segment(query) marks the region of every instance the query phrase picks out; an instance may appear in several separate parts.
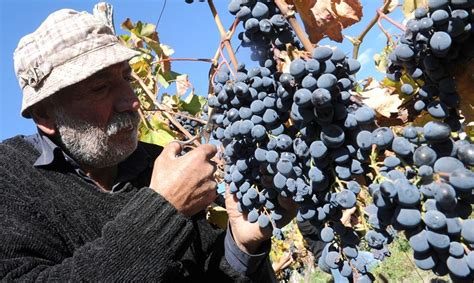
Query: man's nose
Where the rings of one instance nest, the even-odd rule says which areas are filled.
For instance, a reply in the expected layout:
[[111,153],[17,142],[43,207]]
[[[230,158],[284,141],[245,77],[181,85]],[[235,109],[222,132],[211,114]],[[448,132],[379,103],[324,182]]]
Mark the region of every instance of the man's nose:
[[118,88],[117,92],[120,92],[119,96],[115,104],[115,111],[118,112],[136,111],[139,109],[140,105],[138,98],[133,90],[130,85],[124,86],[126,85],[119,87]]

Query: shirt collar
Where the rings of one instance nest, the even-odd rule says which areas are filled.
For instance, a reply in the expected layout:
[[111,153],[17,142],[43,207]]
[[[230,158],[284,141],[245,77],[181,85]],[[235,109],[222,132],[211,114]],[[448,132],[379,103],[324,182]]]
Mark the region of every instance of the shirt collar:
[[66,158],[65,154],[60,147],[55,144],[49,137],[45,135],[40,131],[38,133],[25,138],[40,152],[40,155],[33,165],[36,167],[47,167],[58,163],[58,161],[64,161],[68,159],[73,160],[70,158]]
[[[35,167],[39,167],[52,169],[52,170],[60,168],[66,163],[70,165],[82,178],[87,177],[80,168],[80,166],[46,135],[40,131],[38,133],[25,138],[40,152],[40,155],[34,164]],[[140,141],[136,150],[128,157],[123,161],[118,164],[118,171],[114,186],[120,183],[130,181],[136,178],[144,171],[152,165],[153,160],[146,150],[142,147]]]

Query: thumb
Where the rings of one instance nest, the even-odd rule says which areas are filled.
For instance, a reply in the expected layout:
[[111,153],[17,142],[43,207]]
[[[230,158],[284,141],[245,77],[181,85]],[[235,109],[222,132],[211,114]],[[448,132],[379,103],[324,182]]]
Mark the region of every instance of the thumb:
[[160,153],[160,157],[162,156],[167,159],[176,159],[179,154],[180,154],[182,150],[182,146],[177,142],[170,142],[169,144],[165,146],[161,154]]

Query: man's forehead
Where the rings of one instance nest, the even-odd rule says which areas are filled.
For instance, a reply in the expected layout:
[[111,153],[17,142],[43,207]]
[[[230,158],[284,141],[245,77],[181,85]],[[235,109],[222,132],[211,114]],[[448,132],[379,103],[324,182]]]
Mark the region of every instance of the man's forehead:
[[129,74],[132,70],[128,62],[123,62],[108,67],[101,70],[95,73],[89,77],[73,85],[67,87],[64,89],[68,89],[68,93],[74,90],[82,91],[83,88],[88,86],[92,83],[96,82],[100,80],[108,80],[108,79],[120,76],[125,73]]

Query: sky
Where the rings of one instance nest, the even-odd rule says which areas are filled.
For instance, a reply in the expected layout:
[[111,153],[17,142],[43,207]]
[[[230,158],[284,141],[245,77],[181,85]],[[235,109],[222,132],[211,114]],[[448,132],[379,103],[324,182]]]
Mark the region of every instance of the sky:
[[[70,8],[75,10],[92,12],[93,6],[100,1],[82,0],[0,0],[0,141],[18,134],[28,135],[36,132],[36,128],[32,120],[23,118],[20,114],[22,95],[13,69],[13,53],[21,37],[34,31],[50,13],[63,8]],[[171,46],[176,51],[171,57],[178,58],[212,58],[219,44],[220,36],[207,3],[196,2],[192,4],[187,4],[182,0],[111,0],[107,2],[113,5],[116,32],[120,34],[127,33],[120,29],[120,25],[126,18],[130,18],[133,22],[139,21],[156,24],[164,5],[163,12],[157,28],[161,43]],[[381,51],[386,43],[386,39],[376,25],[367,35],[361,46],[358,58],[362,65],[362,69],[357,75],[358,79],[371,76],[381,79],[382,75],[374,69],[373,55]],[[173,71],[188,74],[197,94],[206,96],[207,88],[207,75],[209,68],[209,63],[197,62],[173,62],[172,67]],[[350,36],[358,36],[375,14],[376,9],[382,5],[383,0],[361,0],[364,15],[361,21],[346,29],[343,33]],[[213,0],[225,28],[230,27],[234,18],[227,10],[227,0]],[[248,49],[240,48],[237,54],[238,61],[246,63],[247,67],[257,65],[249,60],[250,55]],[[328,44],[342,47],[348,56],[352,56],[352,45],[346,40],[341,44],[324,40],[320,44]],[[384,21],[384,25],[388,31],[399,32],[393,25]],[[403,18],[400,12],[396,12],[390,17],[400,22]],[[236,32],[232,45],[235,49],[239,43]],[[176,89],[172,86],[163,92],[174,93]],[[239,25],[238,32],[242,30],[243,26]]]

